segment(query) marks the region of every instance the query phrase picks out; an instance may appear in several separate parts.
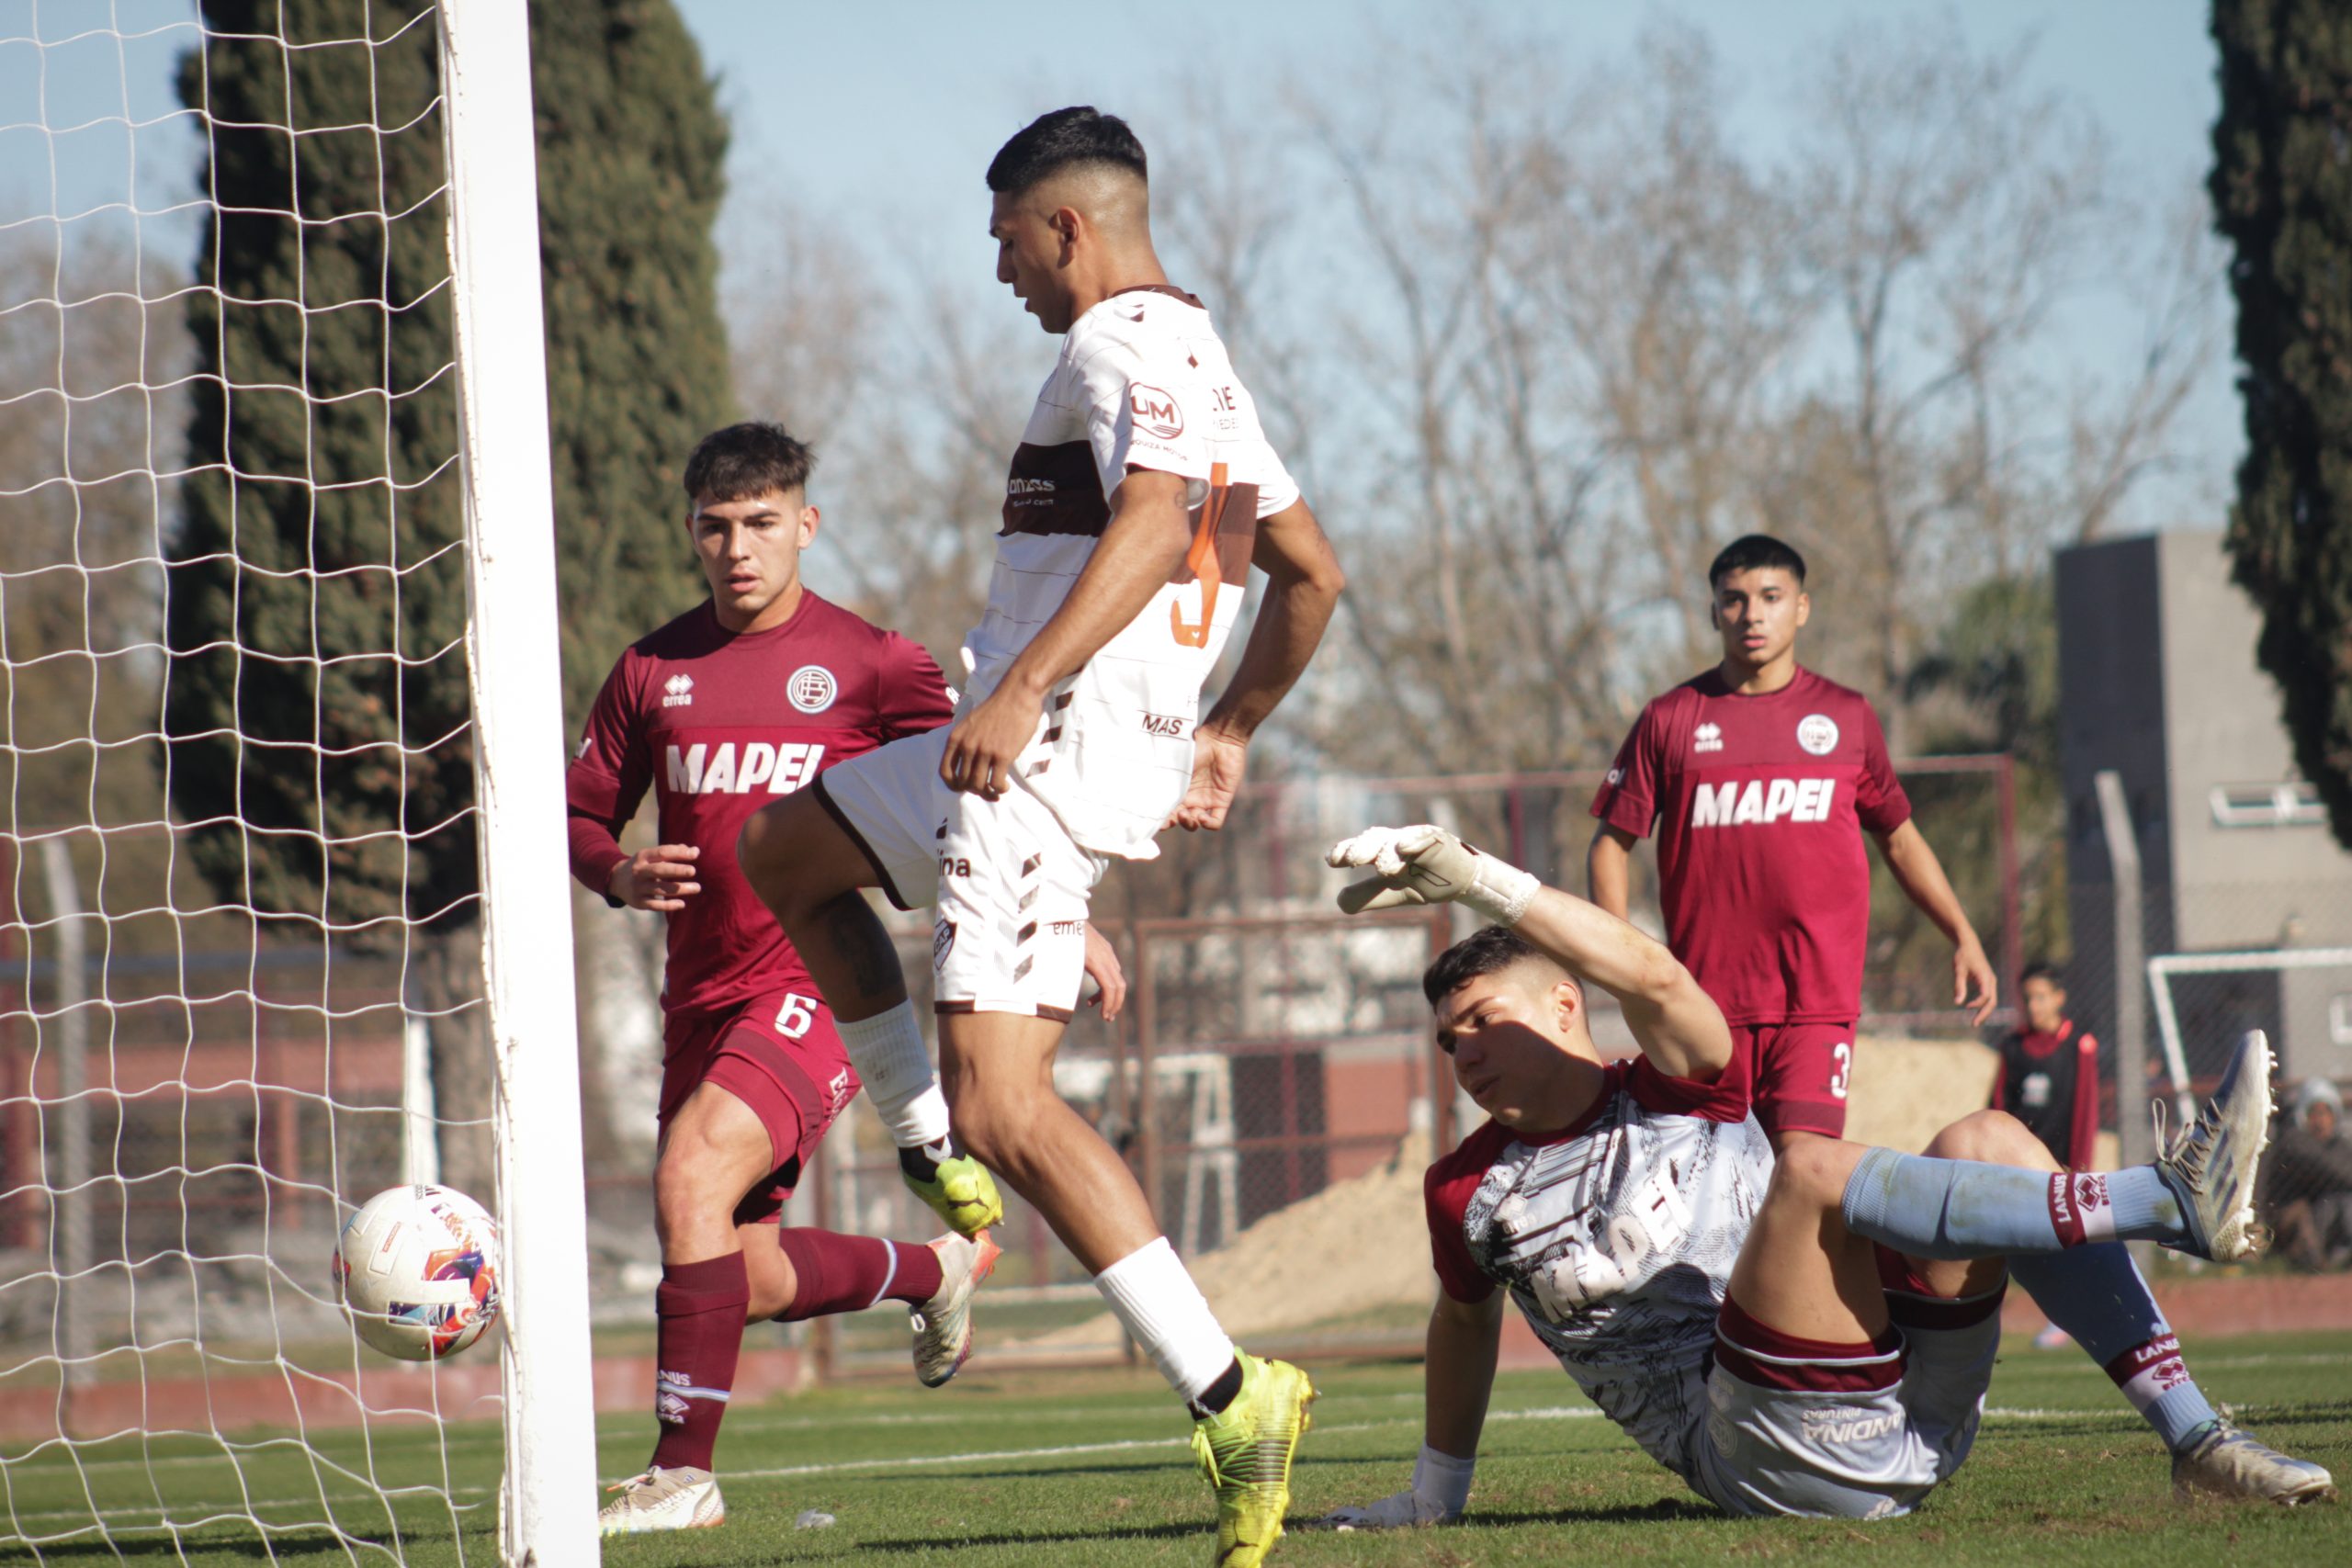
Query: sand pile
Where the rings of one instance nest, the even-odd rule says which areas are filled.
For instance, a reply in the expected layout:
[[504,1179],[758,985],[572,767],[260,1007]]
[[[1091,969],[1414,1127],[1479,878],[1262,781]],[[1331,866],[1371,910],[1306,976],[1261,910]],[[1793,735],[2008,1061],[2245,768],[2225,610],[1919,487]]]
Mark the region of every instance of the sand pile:
[[[1427,1134],[1408,1134],[1389,1159],[1372,1170],[1261,1218],[1219,1249],[1187,1260],[1191,1270],[1227,1331],[1241,1338],[1324,1322],[1385,1305],[1427,1305],[1435,1288],[1430,1263],[1420,1181],[1432,1156]],[[1020,1344],[1024,1348],[1098,1346],[1119,1336],[1115,1322],[1106,1314]]]
[[1917,1153],[1944,1126],[1988,1104],[1999,1060],[1996,1051],[1971,1040],[1934,1041],[1864,1036],[1857,1039],[1846,1135],[1849,1140]]

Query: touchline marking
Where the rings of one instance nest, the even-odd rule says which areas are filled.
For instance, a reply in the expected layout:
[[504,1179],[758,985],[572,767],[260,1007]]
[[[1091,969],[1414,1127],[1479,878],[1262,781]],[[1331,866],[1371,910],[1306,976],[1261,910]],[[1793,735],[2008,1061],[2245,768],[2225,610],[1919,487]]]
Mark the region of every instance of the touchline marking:
[[[747,1478],[786,1478],[863,1471],[895,1470],[1188,1447],[1191,1439],[1171,1437],[1040,1448],[977,1450],[947,1455],[909,1456],[728,1472]],[[2069,1409],[1988,1407],[1984,1413],[1986,1419],[2032,1421],[2108,1416],[2129,1418],[2128,1408]],[[1598,1419],[1602,1415],[1596,1407],[1555,1405],[1490,1412],[1487,1421]],[[1396,1418],[1315,1427],[1316,1435],[1328,1437],[1418,1425],[1416,1417]]]

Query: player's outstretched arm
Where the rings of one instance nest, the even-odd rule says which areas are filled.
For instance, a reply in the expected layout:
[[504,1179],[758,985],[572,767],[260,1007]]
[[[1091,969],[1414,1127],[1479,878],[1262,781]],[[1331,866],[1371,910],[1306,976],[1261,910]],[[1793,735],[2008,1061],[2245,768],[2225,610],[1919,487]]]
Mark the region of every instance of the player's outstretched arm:
[[1481,1303],[1464,1303],[1441,1291],[1429,1325],[1425,1362],[1425,1439],[1408,1489],[1370,1505],[1337,1509],[1320,1522],[1335,1529],[1373,1529],[1453,1523],[1462,1518],[1473,1481],[1476,1451],[1496,1370],[1504,1294],[1497,1290]]
[[1462,901],[1496,924],[1507,925],[1567,969],[1616,998],[1639,1046],[1659,1069],[1671,1077],[1710,1078],[1731,1060],[1731,1037],[1719,1009],[1667,948],[1626,922],[1576,896],[1541,885],[1532,874],[1472,848],[1442,828],[1423,825],[1401,829],[1374,828],[1334,847],[1328,858],[1332,866],[1369,866],[1375,874],[1341,891],[1339,903],[1349,913],[1399,905]]
[[993,692],[954,720],[942,764],[942,779],[952,788],[994,799],[1012,785],[1014,761],[1035,736],[1046,695],[1056,683],[1074,673],[1139,615],[1181,564],[1192,539],[1184,479],[1172,473],[1134,468],[1117,488],[1102,536],[1064,601],[1015,659]]
[[1323,637],[1346,581],[1336,555],[1310,509],[1302,500],[1260,522],[1252,562],[1269,575],[1269,585],[1231,682],[1195,730],[1196,760],[1192,786],[1170,820],[1188,830],[1221,828],[1242,777],[1246,749],[1253,734],[1300,677]]
[[1889,832],[1874,835],[1895,879],[1910,901],[1939,927],[1954,945],[1954,1007],[1973,1009],[1972,1022],[1980,1026],[1997,1003],[1997,980],[1982,943],[1962,907],[1937,856],[1913,821],[1907,819]]

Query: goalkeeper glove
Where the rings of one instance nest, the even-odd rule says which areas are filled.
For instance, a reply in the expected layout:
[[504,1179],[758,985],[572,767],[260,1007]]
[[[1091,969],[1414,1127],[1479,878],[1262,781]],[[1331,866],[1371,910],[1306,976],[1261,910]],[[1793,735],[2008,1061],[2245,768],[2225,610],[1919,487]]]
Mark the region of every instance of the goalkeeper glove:
[[1411,1528],[1459,1523],[1467,1501],[1476,1463],[1475,1459],[1459,1459],[1424,1445],[1417,1461],[1411,1488],[1365,1506],[1337,1509],[1319,1522],[1325,1528],[1344,1531]]
[[1335,868],[1370,866],[1376,874],[1342,889],[1337,901],[1350,914],[1405,905],[1428,905],[1458,900],[1495,925],[1512,926],[1523,916],[1541,885],[1534,875],[1476,850],[1444,829],[1427,824],[1398,829],[1372,828],[1332,847],[1326,859]]

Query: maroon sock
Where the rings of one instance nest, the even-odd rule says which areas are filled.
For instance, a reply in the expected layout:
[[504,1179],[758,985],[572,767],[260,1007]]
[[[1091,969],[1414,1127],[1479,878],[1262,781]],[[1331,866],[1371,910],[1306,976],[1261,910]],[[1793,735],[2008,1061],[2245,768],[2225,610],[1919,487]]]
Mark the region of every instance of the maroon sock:
[[943,1270],[937,1255],[930,1247],[804,1228],[780,1228],[777,1238],[797,1276],[793,1301],[778,1320],[790,1321],[865,1309],[886,1298],[918,1305],[936,1294],[943,1285]]
[[665,1264],[657,1294],[658,1335],[656,1413],[662,1427],[651,1466],[711,1468],[716,1437],[727,1406],[739,1359],[750,1292],[745,1258],[739,1253],[686,1264]]

